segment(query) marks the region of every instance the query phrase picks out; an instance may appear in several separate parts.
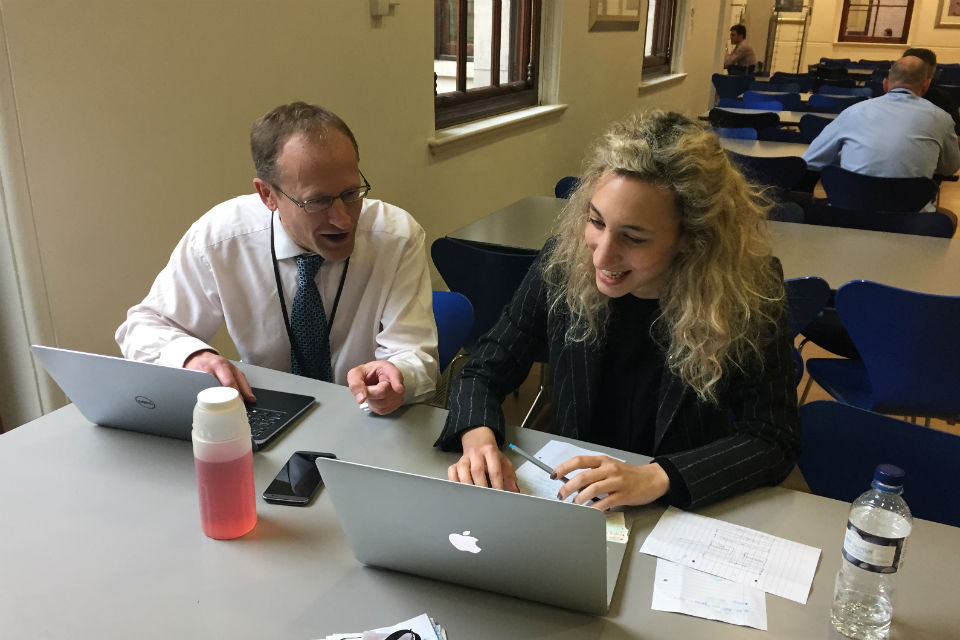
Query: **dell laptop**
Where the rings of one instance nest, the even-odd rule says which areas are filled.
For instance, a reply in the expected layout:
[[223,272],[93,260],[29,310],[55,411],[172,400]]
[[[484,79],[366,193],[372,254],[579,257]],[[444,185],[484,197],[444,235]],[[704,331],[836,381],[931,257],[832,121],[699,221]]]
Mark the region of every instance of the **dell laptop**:
[[[209,373],[44,346],[32,345],[33,353],[85,418],[98,425],[187,440],[191,439],[193,411],[198,391],[221,384],[216,377]],[[246,403],[254,450],[262,448],[277,437],[315,402],[315,397],[255,388],[256,403]]]
[[605,614],[611,601],[627,544],[606,541],[606,514],[593,508],[555,500],[470,485],[332,459],[318,458],[316,463],[357,561],[367,564],[594,614]]

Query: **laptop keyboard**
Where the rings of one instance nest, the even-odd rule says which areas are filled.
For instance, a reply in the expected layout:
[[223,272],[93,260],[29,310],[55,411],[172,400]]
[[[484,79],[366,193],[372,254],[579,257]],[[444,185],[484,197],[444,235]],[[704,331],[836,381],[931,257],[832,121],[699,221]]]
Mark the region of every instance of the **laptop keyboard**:
[[287,412],[253,407],[247,409],[247,415],[250,426],[253,439],[260,440],[274,432],[286,420]]

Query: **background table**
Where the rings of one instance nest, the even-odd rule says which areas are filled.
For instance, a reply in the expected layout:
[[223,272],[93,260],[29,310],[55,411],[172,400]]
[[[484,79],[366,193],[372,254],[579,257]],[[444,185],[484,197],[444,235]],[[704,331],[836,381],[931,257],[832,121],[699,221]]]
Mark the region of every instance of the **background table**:
[[[813,276],[823,277],[834,289],[853,279],[865,279],[916,291],[946,295],[960,295],[960,243],[946,239],[853,229],[771,221],[775,255],[781,260],[786,278]],[[568,201],[544,196],[529,196],[449,234],[452,238],[516,248],[539,249],[549,236],[554,220]]]
[[[837,638],[827,621],[848,504],[778,488],[764,488],[704,509],[699,512],[822,548],[823,552],[808,603],[803,605],[768,595],[769,633],[650,609],[655,560],[637,551],[664,509],[657,505],[631,510],[632,537],[610,613],[600,618],[388,571],[364,567],[355,562],[327,495],[322,491],[313,505],[303,508],[258,503],[259,523],[250,534],[234,541],[212,541],[201,534],[190,443],[89,425],[71,405],[0,436],[0,505],[4,506],[0,538],[0,636],[14,638],[153,638],[204,637],[309,639],[396,622],[427,611],[446,627],[452,640],[503,638],[618,639],[634,638],[805,639]],[[334,451],[343,459],[440,477],[456,456],[431,448],[447,412],[423,405],[406,408],[386,419],[360,413],[347,389],[257,367],[243,366],[252,384],[317,395],[319,402],[290,432],[253,458],[257,492],[261,492],[289,455],[297,449]],[[960,529],[917,521],[899,587],[893,639],[956,637],[955,586],[960,564]],[[552,437],[535,431],[511,429],[510,438],[532,452]],[[644,458],[618,452],[636,463]]]
[[779,157],[790,156],[801,157],[810,145],[803,143],[782,142],[778,141],[746,140],[721,137],[720,144],[724,149],[745,155],[760,157]]
[[[801,111],[772,111],[768,109],[756,109],[737,107],[722,107],[721,110],[737,113],[749,114],[772,113],[778,114],[780,119],[780,124],[791,125],[798,125],[802,117],[808,113],[820,117],[831,119],[835,119],[838,114],[809,112]],[[699,119],[705,121],[709,121],[709,111],[700,114]]]

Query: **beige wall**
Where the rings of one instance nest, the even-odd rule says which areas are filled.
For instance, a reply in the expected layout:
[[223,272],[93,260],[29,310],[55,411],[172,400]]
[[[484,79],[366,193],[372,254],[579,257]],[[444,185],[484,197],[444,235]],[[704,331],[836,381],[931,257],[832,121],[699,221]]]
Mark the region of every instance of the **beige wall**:
[[896,59],[902,51],[909,47],[922,47],[934,50],[940,62],[949,63],[960,62],[960,29],[936,27],[939,5],[938,0],[915,0],[907,45],[882,45],[851,43],[837,43],[843,0],[815,0],[811,20],[804,65],[816,63],[821,57],[860,59]]
[[584,146],[612,119],[640,106],[656,106],[696,114],[708,105],[711,73],[718,65],[721,4],[713,0],[688,0],[684,41],[685,80],[638,92],[644,32],[588,33],[587,2],[546,0],[547,10],[560,12],[558,100],[570,106],[562,115],[433,156],[426,141],[433,134],[432,77],[433,3],[426,0],[402,0],[390,17],[371,19],[367,2],[339,0],[270,1],[266,0],[0,0],[31,210],[11,212],[32,219],[54,330],[45,340],[68,348],[118,354],[112,335],[128,307],[141,299],[187,226],[215,203],[253,189],[247,137],[252,120],[278,103],[299,99],[321,103],[344,116],[359,137],[362,168],[374,186],[373,195],[409,209],[425,227],[429,241],[528,194],[550,194],[557,177],[577,172]]

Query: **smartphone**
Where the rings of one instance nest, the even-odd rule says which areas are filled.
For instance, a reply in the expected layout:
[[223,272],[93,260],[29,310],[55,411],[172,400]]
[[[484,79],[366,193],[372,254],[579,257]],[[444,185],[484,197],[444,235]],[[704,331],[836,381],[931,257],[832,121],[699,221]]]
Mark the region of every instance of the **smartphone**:
[[335,455],[331,453],[304,451],[297,451],[289,459],[263,493],[263,499],[269,503],[299,506],[304,506],[308,505],[322,486],[323,482],[315,462],[316,458],[321,457],[336,459]]

